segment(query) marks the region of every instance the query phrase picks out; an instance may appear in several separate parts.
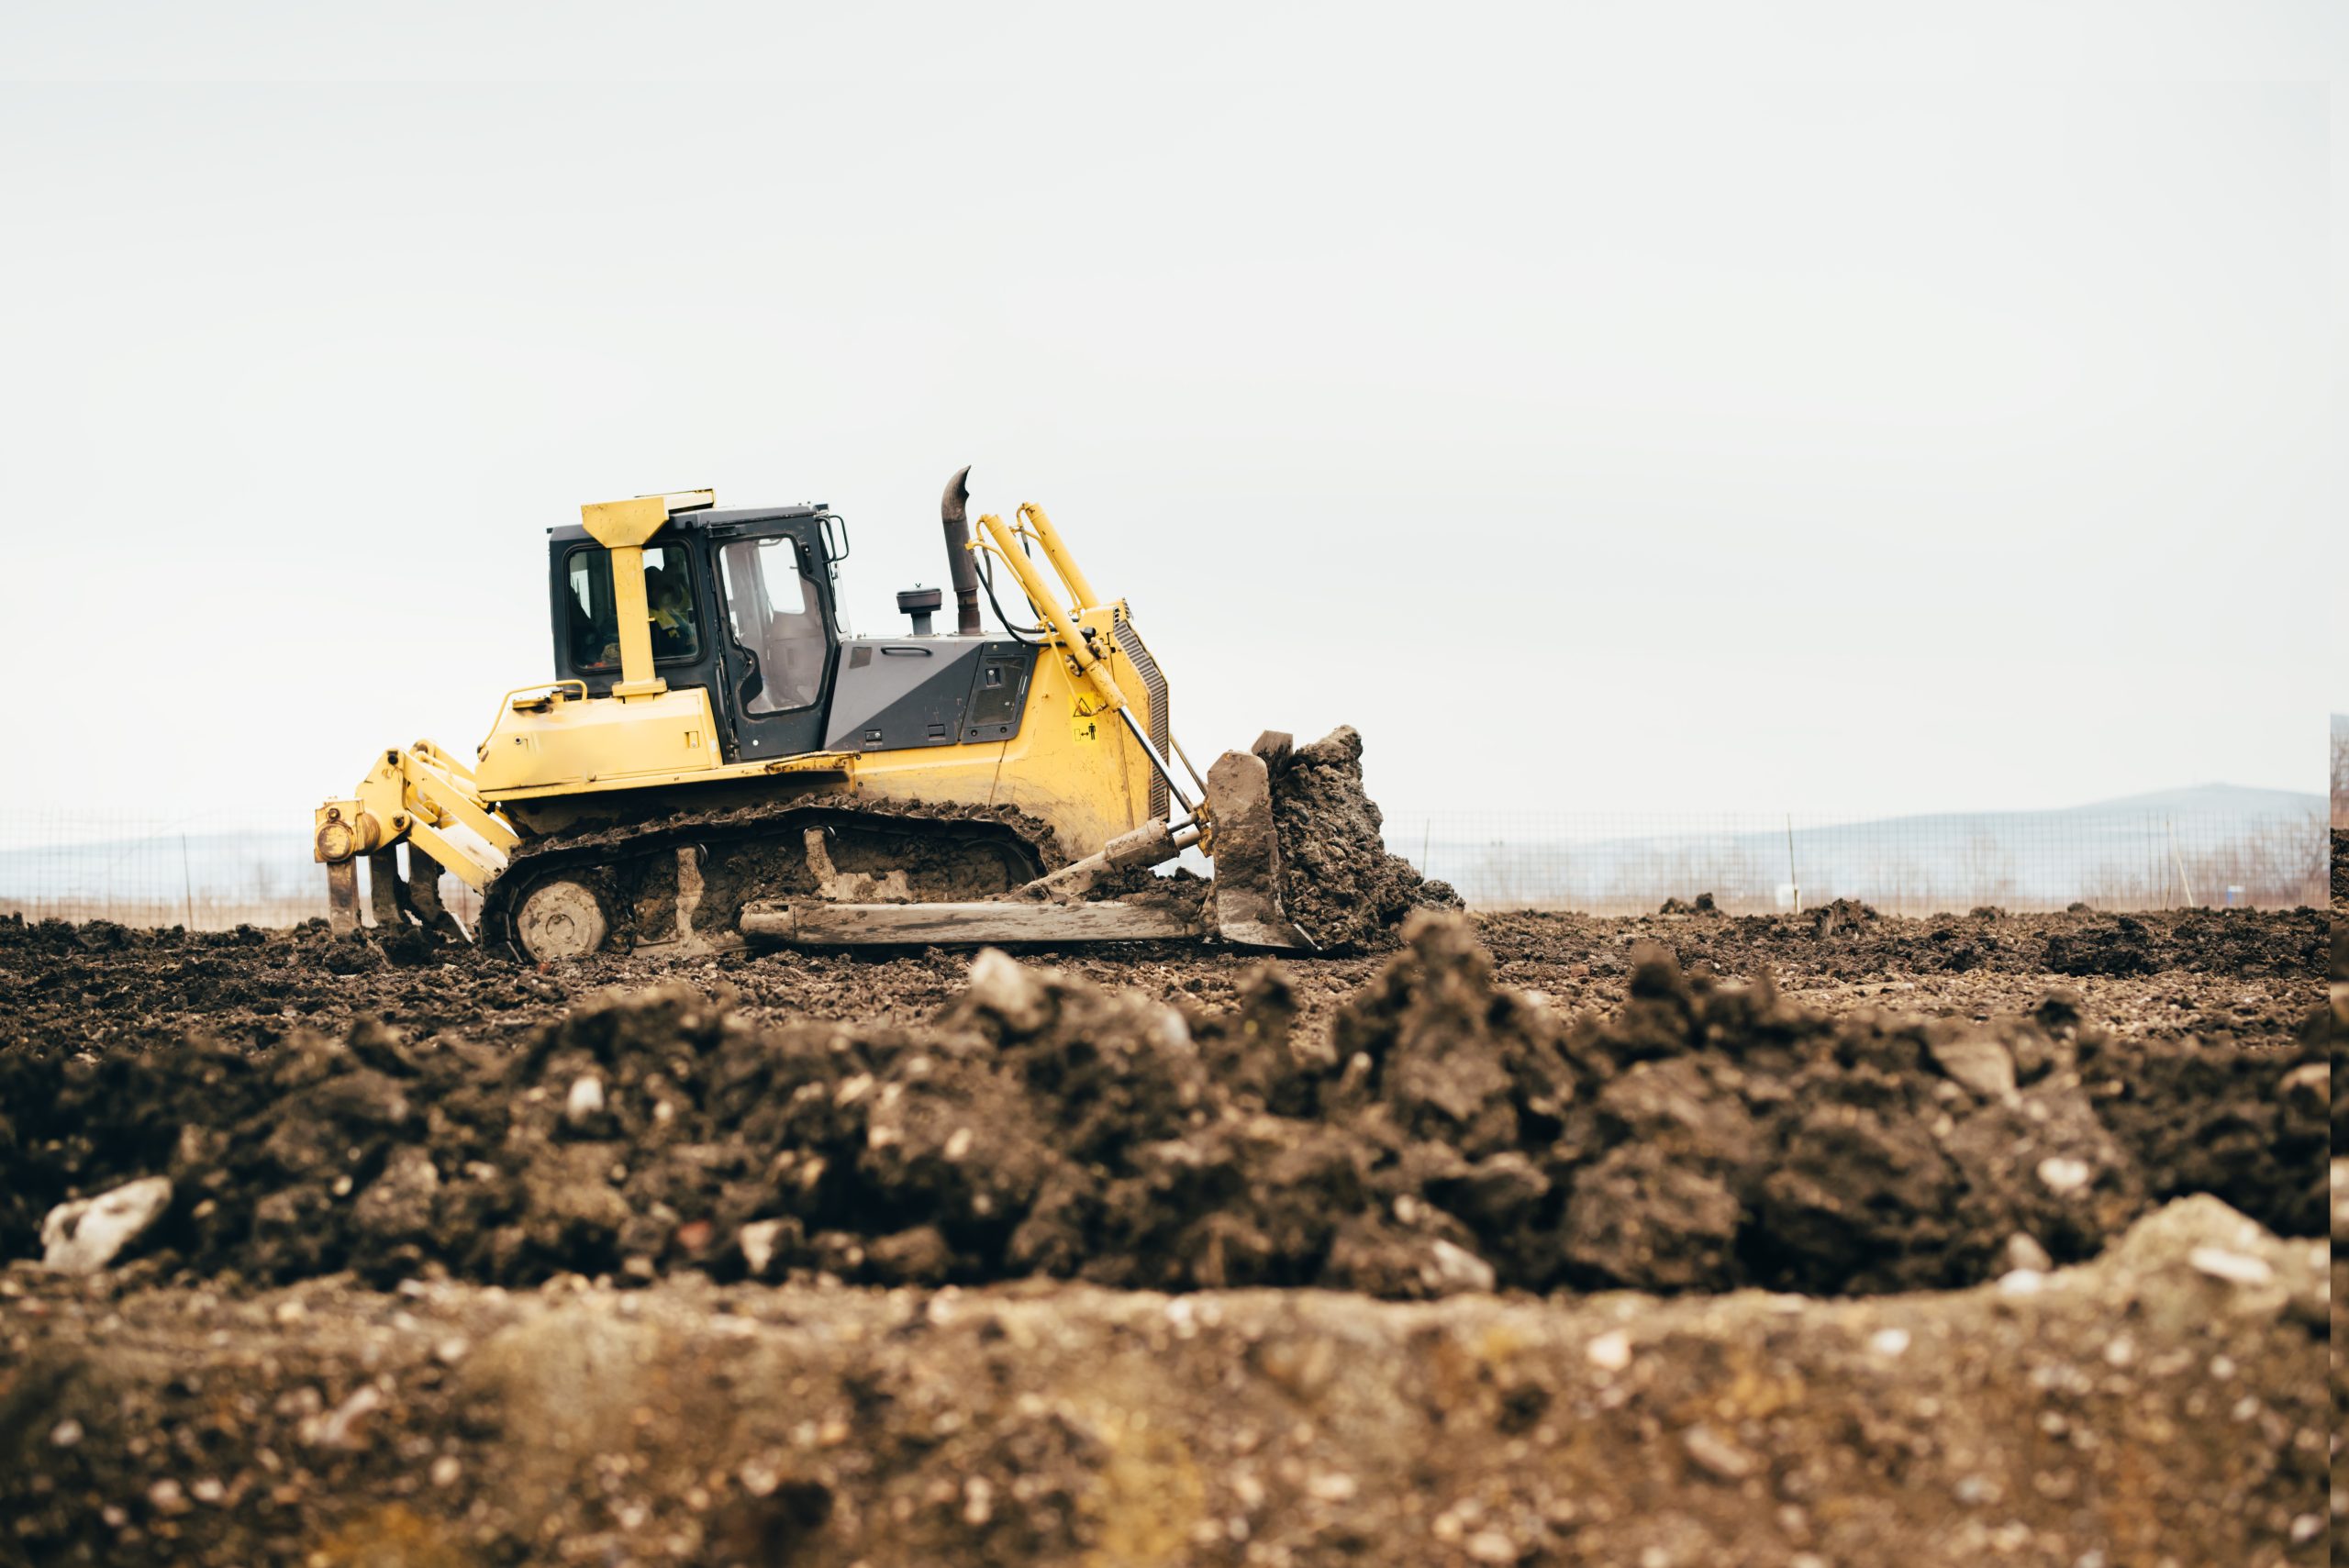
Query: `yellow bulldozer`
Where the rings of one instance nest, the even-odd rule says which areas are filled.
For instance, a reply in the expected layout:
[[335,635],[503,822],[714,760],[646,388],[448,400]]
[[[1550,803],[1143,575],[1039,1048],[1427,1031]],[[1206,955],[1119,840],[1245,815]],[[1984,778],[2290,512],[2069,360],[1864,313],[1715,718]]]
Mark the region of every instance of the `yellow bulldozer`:
[[[339,930],[362,924],[358,862],[369,862],[367,901],[377,925],[449,929],[544,963],[606,951],[705,951],[763,941],[823,947],[1195,938],[1272,950],[1311,946],[1283,913],[1268,767],[1286,736],[1221,755],[1201,778],[1172,738],[1168,684],[1120,600],[1096,592],[1042,508],[1023,504],[1010,524],[986,514],[970,537],[966,467],[948,484],[941,510],[957,617],[952,633],[932,629],[944,598],[937,587],[897,595],[910,628],[896,637],[846,636],[835,603],[847,524],[823,505],[719,509],[707,489],[584,506],[580,526],[549,529],[548,585],[555,678],[507,692],[470,763],[428,740],[383,751],[354,790],[315,812],[314,854],[328,869],[330,919]],[[1169,896],[1149,871],[1194,847],[1213,860],[1205,898]],[[464,932],[439,895],[443,869],[481,895],[477,932]],[[977,602],[985,591],[999,626],[987,632]]]

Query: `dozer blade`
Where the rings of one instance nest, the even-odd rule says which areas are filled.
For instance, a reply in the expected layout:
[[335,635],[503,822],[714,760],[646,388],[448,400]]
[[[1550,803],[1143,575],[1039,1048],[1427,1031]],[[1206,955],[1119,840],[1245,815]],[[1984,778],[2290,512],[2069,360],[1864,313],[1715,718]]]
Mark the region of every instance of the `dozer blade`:
[[1215,934],[1226,942],[1255,948],[1311,951],[1315,945],[1288,919],[1279,899],[1281,862],[1273,817],[1269,771],[1264,758],[1252,751],[1225,752],[1209,769],[1206,784],[1208,804],[1213,824],[1213,901]]

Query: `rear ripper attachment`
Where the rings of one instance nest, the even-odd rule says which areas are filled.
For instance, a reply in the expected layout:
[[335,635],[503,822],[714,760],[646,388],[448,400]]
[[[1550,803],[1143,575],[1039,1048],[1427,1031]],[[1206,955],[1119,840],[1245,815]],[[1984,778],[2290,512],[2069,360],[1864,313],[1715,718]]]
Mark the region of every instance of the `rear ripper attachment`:
[[[482,939],[542,962],[611,951],[708,951],[756,941],[821,947],[1199,939],[1276,950],[1311,947],[1284,913],[1267,763],[1288,739],[1268,733],[1252,751],[1224,753],[1200,780],[1168,728],[1168,684],[1134,628],[1126,603],[1098,596],[1041,507],[967,522],[967,468],[941,500],[956,629],[932,631],[943,595],[919,587],[897,595],[913,628],[903,637],[852,638],[841,630],[833,595],[847,528],[822,506],[719,510],[707,490],[583,506],[581,528],[550,530],[556,679],[507,695],[472,768],[426,742],[384,753],[351,797],[320,806],[313,828],[337,929],[361,924],[355,862],[369,857],[375,921],[461,930],[437,896],[443,867],[481,895]],[[1211,857],[1215,874],[1204,900],[1133,891],[1133,874],[1192,849]],[[982,590],[1003,626],[990,638],[978,613]],[[1023,598],[1032,625],[1004,613]]]

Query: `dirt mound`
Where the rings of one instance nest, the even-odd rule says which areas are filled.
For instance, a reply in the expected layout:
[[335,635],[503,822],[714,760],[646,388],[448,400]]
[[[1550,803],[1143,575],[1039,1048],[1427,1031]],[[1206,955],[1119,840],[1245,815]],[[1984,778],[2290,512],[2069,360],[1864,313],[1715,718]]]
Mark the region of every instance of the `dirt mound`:
[[2113,921],[2086,926],[2078,930],[2055,934],[2047,942],[2046,967],[2054,973],[2070,975],[2124,975],[2154,973],[2163,966],[2151,949],[2149,928],[2142,921],[2123,915]]
[[1810,922],[1812,936],[1820,940],[1858,933],[1882,918],[1876,907],[1858,901],[1839,897],[1812,908],[1804,917]]
[[[2192,1049],[2149,1075],[2079,1029],[2065,1005],[1988,1024],[1811,1012],[1753,987],[1687,977],[1661,950],[1638,953],[1620,1014],[1573,1022],[1495,980],[1467,921],[1423,915],[1398,954],[1321,1029],[1299,1027],[1289,971],[1258,969],[1225,1009],[1180,1008],[984,953],[964,992],[930,1025],[752,1021],[730,994],[674,984],[584,1006],[512,1051],[459,1040],[419,1043],[378,1023],[251,1050],[217,1043],[94,1059],[45,1051],[0,1053],[0,1253],[25,1256],[50,1206],[143,1175],[172,1179],[171,1210],[145,1239],[149,1271],[279,1282],[350,1269],[384,1284],[438,1266],[465,1279],[524,1284],[565,1273],[648,1278],[675,1268],[777,1278],[797,1272],[894,1284],[1058,1275],[1119,1286],[1323,1285],[1405,1297],[1502,1286],[1770,1287],[1856,1293],[1965,1284],[2001,1271],[2019,1232],[2060,1261],[2088,1256],[2159,1193],[2210,1188],[2279,1229],[2312,1231],[2327,1117],[2300,1114],[2315,1044],[2254,1054]],[[2129,1086],[2117,1097],[2082,1076],[2108,1073]]]
[[507,1293],[440,1281],[384,1296],[323,1282],[257,1300],[0,1276],[0,1507],[17,1562],[471,1565],[529,1563],[1159,1565],[1705,1564],[2270,1564],[2322,1561],[2326,1501],[2326,1284],[2321,1250],[2272,1239],[2210,1198],[2150,1214],[2092,1264],[2046,1276],[2043,1286],[1827,1303],[1764,1296],[1389,1304],[1329,1292],[1163,1296],[1079,1287],[887,1292],[669,1281],[650,1289]]
[[1982,970],[2011,974],[2137,975],[2184,973],[2315,982],[2325,973],[2332,924],[2325,910],[2178,910],[2163,912],[2011,914],[1987,908],[1921,917],[1883,917],[1864,905],[1841,900],[1795,916],[1723,916],[1701,921],[1654,917],[1609,917],[1544,911],[1481,913],[1479,930],[1498,954],[1532,957],[1603,955],[1608,948],[1646,939],[1674,949],[1686,965],[1733,975],[1770,972],[1809,979],[1864,982]]
[[1282,901],[1291,919],[1325,951],[1383,951],[1396,946],[1404,917],[1418,908],[1457,909],[1463,903],[1448,884],[1424,879],[1408,861],[1385,850],[1382,813],[1365,794],[1361,763],[1363,741],[1351,726],[1339,728],[1321,740],[1272,760],[1273,810],[1283,862]]

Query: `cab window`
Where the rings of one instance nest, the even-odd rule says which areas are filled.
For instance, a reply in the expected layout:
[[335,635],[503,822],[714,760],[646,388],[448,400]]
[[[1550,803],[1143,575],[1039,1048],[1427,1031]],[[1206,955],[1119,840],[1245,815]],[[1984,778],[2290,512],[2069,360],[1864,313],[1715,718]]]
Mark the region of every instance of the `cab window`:
[[[572,550],[567,559],[566,609],[573,666],[583,672],[617,671],[621,663],[608,550],[598,545]],[[697,605],[688,552],[679,546],[654,545],[643,550],[643,568],[651,650],[656,662],[691,662],[701,655]]]

